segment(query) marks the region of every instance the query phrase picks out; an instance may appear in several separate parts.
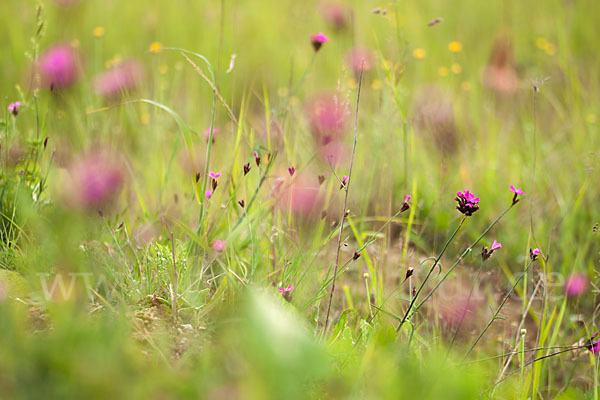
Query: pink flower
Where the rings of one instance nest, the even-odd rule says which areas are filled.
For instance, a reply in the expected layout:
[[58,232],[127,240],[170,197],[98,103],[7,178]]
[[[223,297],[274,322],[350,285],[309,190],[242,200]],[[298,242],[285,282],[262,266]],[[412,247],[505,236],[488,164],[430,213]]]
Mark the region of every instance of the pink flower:
[[316,34],[310,35],[311,43],[316,53],[320,48],[321,48],[323,44],[329,41],[329,40],[323,33],[320,33]]
[[363,72],[369,71],[373,66],[373,55],[370,49],[360,47],[356,47],[347,53],[345,59],[347,64],[354,73],[355,75],[359,75],[361,71],[361,67],[363,68]]
[[411,195],[406,195],[406,196],[402,205],[400,212],[404,212],[409,209],[410,209],[411,206],[410,203],[409,203],[412,197]]
[[205,193],[205,196],[206,200],[209,200],[212,196],[213,193],[212,192],[210,189],[207,189]]
[[527,196],[526,195],[520,188],[515,188],[515,187],[511,185],[510,188],[511,190],[514,194],[512,201],[512,205],[514,205],[519,201],[518,197],[519,195],[523,196]]
[[465,191],[459,191],[456,196],[456,200],[458,203],[457,209],[466,216],[470,216],[479,209],[478,205],[480,198],[474,195],[467,190]]
[[526,192],[525,194],[520,188],[515,188],[512,184],[510,187],[511,191],[517,195],[526,196]]
[[488,247],[483,247],[481,253],[482,257],[483,262],[484,261],[491,257],[494,251],[499,249],[503,247],[502,246],[500,242],[499,244],[495,239],[492,244],[491,249],[486,248]]
[[214,250],[218,252],[222,252],[226,246],[226,242],[221,240],[216,240],[212,247],[213,247]]
[[112,157],[99,151],[98,153],[91,153],[73,164],[70,169],[72,179],[70,188],[66,192],[68,195],[67,203],[79,208],[90,209],[95,211],[112,202],[121,191],[124,181],[124,176],[121,164]]
[[586,346],[590,352],[591,352],[595,355],[598,355],[600,352],[600,339],[596,340],[594,340],[599,334],[597,331],[588,341]]
[[22,104],[20,101],[15,101],[17,102],[10,103],[8,107],[8,111],[12,113],[15,116],[17,116],[20,108]]
[[208,176],[214,179],[216,179],[220,177],[221,175],[221,173],[215,172],[209,172]]
[[49,48],[40,55],[38,63],[38,68],[41,78],[43,87],[54,89],[67,87],[71,85],[77,80],[79,73],[77,63],[77,57],[74,49],[70,46],[66,44],[58,44]]
[[530,259],[533,261],[537,260],[538,256],[543,253],[542,252],[539,248],[532,249],[530,249]]
[[349,7],[342,3],[336,2],[329,2],[324,4],[320,7],[320,11],[323,18],[337,30],[341,30],[347,27],[347,25],[351,22],[352,18],[352,11]]
[[116,98],[120,96],[125,92],[135,89],[140,83],[142,79],[143,71],[142,65],[138,62],[134,60],[128,60],[95,77],[93,82],[93,86],[96,93],[106,98]]
[[306,111],[310,124],[311,130],[319,146],[325,146],[332,142],[342,139],[346,131],[349,114],[348,104],[343,100],[341,96],[334,94],[322,94],[317,97],[309,101]]
[[[202,133],[207,137],[209,137],[211,132],[211,129],[209,128]],[[213,134],[213,136],[219,133],[220,130],[217,128],[213,128],[212,132]]]
[[296,288],[292,285],[287,286],[289,287],[283,288],[284,287],[280,288],[277,289],[277,293],[279,293],[281,294],[290,292]]
[[579,273],[574,273],[568,277],[565,283],[564,290],[565,294],[569,297],[578,297],[583,294],[586,290],[588,286],[588,280],[585,274]]
[[273,185],[272,193],[277,199],[277,206],[285,212],[290,211],[297,215],[310,217],[320,213],[323,202],[323,193],[318,182],[314,180],[314,175],[307,173],[298,173],[290,182],[281,178],[277,178]]

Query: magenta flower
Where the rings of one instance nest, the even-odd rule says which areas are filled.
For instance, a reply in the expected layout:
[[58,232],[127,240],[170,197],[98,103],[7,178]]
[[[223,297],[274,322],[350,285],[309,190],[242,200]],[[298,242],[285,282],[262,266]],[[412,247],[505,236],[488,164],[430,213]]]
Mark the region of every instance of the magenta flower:
[[323,44],[329,41],[329,39],[322,33],[317,33],[319,34],[314,34],[310,36],[312,46],[313,46],[315,52],[319,51]]
[[520,188],[515,188],[512,184],[510,187],[511,190],[514,194],[512,201],[513,206],[514,205],[519,201],[518,196],[526,196],[526,192],[525,194]]
[[325,146],[332,142],[341,140],[346,132],[350,113],[348,105],[341,95],[326,93],[310,100],[306,108],[306,112],[309,118],[311,130],[319,146]]
[[587,349],[595,355],[598,355],[600,352],[600,339],[594,340],[599,334],[597,331],[592,337],[588,340],[586,345]]
[[539,248],[534,248],[536,249],[530,249],[530,259],[533,261],[537,260],[538,256],[543,253],[542,252]]
[[79,74],[77,57],[74,49],[70,46],[66,44],[57,44],[48,49],[40,55],[38,63],[38,68],[41,78],[43,87],[53,89],[64,88],[73,84],[77,79]]
[[[202,133],[207,137],[210,137],[211,129],[209,128]],[[219,133],[220,130],[217,128],[213,128],[212,132],[213,134],[213,136]]]
[[564,289],[564,293],[569,297],[578,297],[583,294],[586,290],[588,286],[588,280],[585,274],[579,273],[574,273],[568,277],[565,283]]
[[400,212],[404,212],[410,208],[410,203],[409,203],[412,198],[413,197],[409,194],[407,195],[406,195],[400,211]]
[[221,173],[215,172],[209,172],[208,176],[214,179],[216,179],[220,177],[221,175]]
[[66,202],[76,207],[96,211],[109,204],[114,201],[120,192],[124,183],[125,178],[121,164],[114,158],[101,152],[86,155],[71,166],[71,187],[65,192],[69,194]]
[[294,175],[296,170],[294,166],[290,166],[288,169],[288,171],[291,177]]
[[526,196],[526,192],[525,194],[520,188],[515,188],[512,184],[510,187],[511,191],[517,195]]
[[341,180],[340,190],[341,189],[345,187],[347,183],[349,178],[347,178],[349,177],[344,175]]
[[290,211],[297,215],[305,217],[311,217],[320,212],[323,204],[324,196],[319,184],[314,178],[313,174],[298,172],[288,184],[283,184],[286,180],[282,178],[277,178],[273,184],[272,195],[276,196],[277,202],[277,206],[284,211]]
[[260,166],[261,158],[259,154],[258,155],[257,151],[254,151],[253,154],[255,158],[255,162],[258,168]]
[[369,48],[356,47],[347,52],[345,59],[347,64],[357,77],[360,73],[362,67],[363,72],[367,72],[373,67],[374,63],[373,61],[374,57],[372,52]]
[[17,102],[10,103],[8,107],[8,111],[12,113],[15,116],[17,116],[19,111],[19,109],[22,105],[23,104],[19,101],[15,101]]
[[499,249],[503,247],[502,246],[501,243],[494,240],[490,249],[484,246],[482,249],[482,260],[484,261],[491,257],[494,251]]
[[466,216],[470,216],[480,208],[478,205],[480,198],[474,195],[467,190],[465,191],[459,191],[456,196],[456,201],[458,202],[457,209]]
[[342,30],[346,28],[351,22],[352,18],[352,11],[349,7],[342,3],[335,1],[324,3],[320,8],[320,11],[323,18],[334,28],[338,30]]
[[213,247],[214,250],[218,252],[222,252],[226,246],[226,242],[221,240],[216,240],[212,247]]
[[205,193],[205,196],[206,200],[209,200],[212,196],[213,193],[212,192],[210,189],[207,189]]
[[287,286],[289,287],[283,288],[284,287],[280,288],[277,289],[277,293],[283,294],[286,293],[290,292],[296,288],[292,285]]
[[134,60],[127,60],[99,75],[94,78],[93,86],[96,93],[108,99],[112,99],[120,97],[126,91],[134,90],[140,83],[142,81],[143,71],[142,65],[138,62]]

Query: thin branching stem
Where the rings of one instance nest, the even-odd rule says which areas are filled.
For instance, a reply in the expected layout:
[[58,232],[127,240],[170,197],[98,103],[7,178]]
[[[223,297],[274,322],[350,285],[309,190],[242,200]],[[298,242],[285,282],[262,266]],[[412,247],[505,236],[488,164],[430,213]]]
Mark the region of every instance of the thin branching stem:
[[442,250],[438,256],[430,269],[428,273],[422,282],[419,288],[413,297],[405,313],[396,330],[396,332],[399,332],[403,325],[407,320],[414,305],[418,297],[432,273],[438,265],[441,258],[447,249],[449,245],[455,237],[461,228],[465,221],[467,217],[464,215],[459,224],[455,230],[449,238],[445,244]]
[[338,237],[336,253],[336,258],[332,283],[329,298],[326,316],[323,333],[327,332],[333,296],[335,289],[336,280],[339,267],[339,261],[342,243],[343,228],[346,217],[347,207],[347,203],[352,174],[352,169],[354,161],[357,143],[358,121],[358,114],[364,64],[364,60],[362,60],[358,86],[356,108],[355,112],[354,131],[353,145],[352,150],[348,174],[348,180],[344,187],[345,194],[344,197],[344,202],[340,220],[340,227]]

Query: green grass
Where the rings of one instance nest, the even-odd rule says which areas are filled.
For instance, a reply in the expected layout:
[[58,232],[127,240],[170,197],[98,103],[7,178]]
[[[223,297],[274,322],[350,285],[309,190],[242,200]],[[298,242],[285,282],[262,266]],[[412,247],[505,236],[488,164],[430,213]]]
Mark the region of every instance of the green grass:
[[[598,359],[582,348],[533,362],[576,343],[583,344],[597,329],[598,222],[600,123],[598,34],[599,8],[595,1],[441,1],[399,2],[345,1],[353,20],[339,32],[326,22],[316,1],[91,1],[62,9],[49,0],[40,3],[4,0],[0,8],[0,103],[3,111],[0,131],[0,398],[424,398],[428,399],[515,398],[598,399]],[[73,207],[73,164],[82,156],[100,149],[112,154],[124,178],[122,191],[101,211]],[[342,159],[334,168],[320,156],[307,112],[313,98],[324,92],[335,93],[348,107]],[[57,41],[75,47],[82,58],[77,84],[54,92],[30,84],[32,60]],[[519,84],[512,95],[502,95],[485,86],[482,77],[497,37],[511,38]],[[109,101],[95,94],[91,80],[109,66],[128,58],[138,59],[146,71],[139,87]],[[356,150],[339,250],[337,244],[345,193],[338,180],[349,171],[359,80],[345,62],[347,51],[356,45],[372,50],[372,66],[363,76],[356,129]],[[317,188],[322,200],[309,216],[294,211],[285,192],[292,184]],[[455,193],[467,188],[481,197],[480,207],[449,240],[463,217],[456,209]],[[582,296],[565,298],[564,281],[573,271],[586,274],[591,284]],[[329,328],[324,327],[338,250],[340,255]],[[511,202],[510,184],[522,188],[528,194],[495,223]],[[458,322],[454,315],[472,289],[473,310]],[[480,250],[497,239],[503,247],[481,265]],[[209,170],[222,173],[211,199],[205,199]],[[315,54],[309,35],[322,31],[331,39]],[[16,99],[24,103],[17,117],[5,110]],[[541,247],[544,255],[530,265],[529,248]],[[410,210],[399,214],[406,194],[412,194]],[[219,129],[212,142],[202,133],[212,126]],[[216,240],[227,241],[222,253],[212,249]],[[149,51],[153,42],[162,43],[162,51]],[[450,42],[460,42],[460,51],[450,51]],[[284,295],[276,290],[291,285],[295,288]],[[444,21],[427,27],[436,16]],[[415,273],[405,280],[409,266]]]

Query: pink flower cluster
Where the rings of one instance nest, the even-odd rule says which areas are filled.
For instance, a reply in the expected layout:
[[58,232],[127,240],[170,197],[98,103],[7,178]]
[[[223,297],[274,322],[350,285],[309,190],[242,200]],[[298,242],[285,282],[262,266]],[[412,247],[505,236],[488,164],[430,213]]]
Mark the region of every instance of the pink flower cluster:
[[466,216],[471,216],[474,212],[478,211],[480,207],[479,208],[478,204],[481,198],[477,197],[468,190],[464,191],[459,191],[456,196],[456,201],[458,202],[457,209]]

